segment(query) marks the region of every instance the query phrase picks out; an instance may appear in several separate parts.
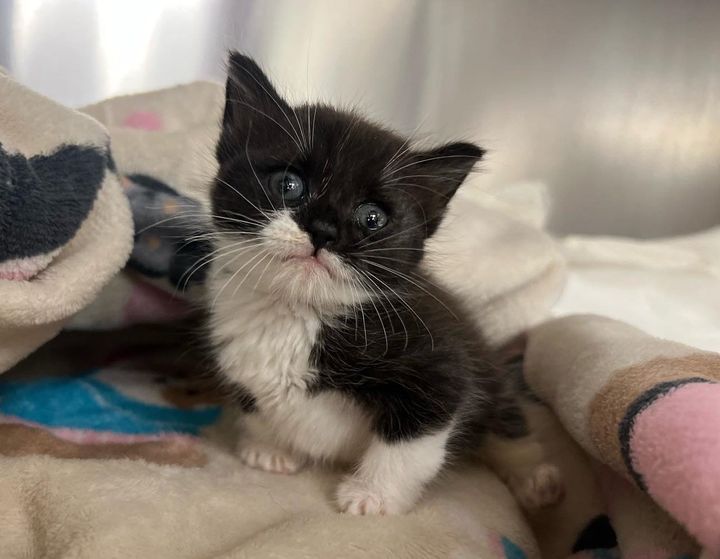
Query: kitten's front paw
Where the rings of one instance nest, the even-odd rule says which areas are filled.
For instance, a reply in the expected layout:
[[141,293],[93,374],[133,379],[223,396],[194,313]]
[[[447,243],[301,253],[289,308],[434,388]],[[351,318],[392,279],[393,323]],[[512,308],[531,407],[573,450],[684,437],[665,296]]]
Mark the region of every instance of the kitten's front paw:
[[339,485],[337,492],[337,502],[341,512],[356,515],[386,514],[384,499],[379,492],[371,488],[367,483],[357,479],[352,478],[348,478]]
[[341,512],[356,515],[372,515],[401,514],[407,512],[412,506],[414,501],[410,499],[402,499],[400,493],[384,491],[364,480],[353,477],[349,477],[339,484],[337,492],[337,503]]
[[267,472],[285,474],[293,474],[298,472],[304,465],[304,461],[280,450],[260,445],[251,444],[241,448],[239,452],[239,456],[243,463],[253,468],[262,470]]
[[529,511],[536,510],[557,504],[564,498],[565,488],[560,471],[555,465],[544,463],[539,465],[526,477],[511,480],[510,486],[518,501],[522,507]]

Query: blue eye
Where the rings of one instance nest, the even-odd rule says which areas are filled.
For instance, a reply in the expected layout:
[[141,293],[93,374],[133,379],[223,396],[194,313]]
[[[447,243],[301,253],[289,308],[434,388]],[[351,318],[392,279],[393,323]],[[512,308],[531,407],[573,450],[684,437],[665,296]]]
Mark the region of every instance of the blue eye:
[[356,221],[360,227],[370,232],[378,230],[385,226],[387,224],[388,218],[384,210],[377,205],[372,203],[365,203],[356,208],[355,213],[355,217]]
[[288,171],[286,172],[278,172],[274,173],[270,176],[269,183],[270,188],[276,192],[283,200],[286,205],[296,205],[300,203],[304,197],[305,193],[305,185],[303,179],[293,172]]

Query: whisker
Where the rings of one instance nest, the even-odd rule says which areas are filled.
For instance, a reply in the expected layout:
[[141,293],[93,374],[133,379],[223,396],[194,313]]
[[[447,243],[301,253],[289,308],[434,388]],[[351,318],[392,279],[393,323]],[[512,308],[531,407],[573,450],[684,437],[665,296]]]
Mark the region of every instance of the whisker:
[[265,274],[268,270],[270,266],[275,260],[277,256],[278,255],[272,255],[266,266],[263,270],[255,284],[252,290],[256,290],[262,279],[264,279]]
[[382,177],[385,178],[389,172],[394,171],[393,166],[397,164],[402,158],[406,154],[412,149],[412,143],[421,127],[425,124],[427,117],[424,117],[418,124],[412,132],[408,135],[406,140],[401,145],[395,153],[385,165],[382,173]]
[[361,257],[361,259],[366,259],[364,258],[370,259],[377,260],[375,259],[382,260],[386,260],[392,262],[399,262],[404,264],[415,265],[418,263],[415,261],[411,261],[397,258],[393,257],[385,257],[381,256],[367,255],[361,252],[354,253],[349,254],[356,257]]
[[266,250],[264,255],[247,271],[244,277],[238,284],[233,292],[232,296],[235,297],[235,296],[240,288],[248,278],[253,271],[264,261],[267,256],[272,256],[270,251]]
[[410,167],[427,163],[433,161],[456,158],[477,159],[476,157],[467,155],[448,155],[444,156],[440,156],[427,158],[412,162],[402,166],[396,169],[385,178],[391,177],[397,173],[402,170]]
[[386,251],[414,251],[425,252],[425,248],[405,247],[387,247],[385,248],[380,248],[370,249],[363,252],[366,253],[370,253]]
[[[253,248],[252,244],[258,244],[254,241],[242,241],[224,249],[217,249],[204,256],[192,265],[180,278],[178,283],[182,285],[182,290],[186,289],[192,276],[202,268],[221,258],[223,258],[232,254],[242,253]],[[236,246],[241,243],[243,246]]]
[[[223,221],[236,224],[247,224],[261,226],[266,225],[261,222],[247,218],[240,218],[204,212],[182,212],[159,220],[139,230],[136,234],[141,234],[149,229],[171,221],[185,219],[191,222],[193,218],[201,218],[202,224],[210,227],[213,220]],[[200,223],[194,222],[191,224],[198,226]],[[236,215],[241,215],[234,212],[227,212]]]
[[384,185],[384,188],[397,190],[408,194],[407,190],[399,188],[397,187],[404,186],[414,187],[416,188],[430,193],[436,196],[446,199],[451,199],[453,195],[448,195],[429,187],[415,183],[393,182],[392,184],[388,184]]
[[224,184],[230,188],[241,197],[245,200],[257,211],[262,215],[269,220],[270,216],[262,210],[238,190],[233,186],[224,180],[216,176],[216,180]]
[[[389,352],[389,341],[383,319],[373,299],[374,298],[370,298],[370,302],[377,313],[384,336],[385,340],[385,353]],[[382,293],[378,290],[378,287],[366,273],[358,269],[359,272],[375,285],[375,290],[378,294]],[[378,299],[386,313],[389,315],[387,308],[382,301],[382,299]],[[370,291],[373,291],[372,286]]]
[[[382,284],[398,297],[402,301],[402,297],[379,278],[367,272],[359,270],[362,274],[378,288],[378,292],[388,301],[388,303],[397,316],[402,326],[405,333],[405,337],[404,350],[407,349],[409,342],[409,336],[407,328],[401,315],[392,303],[390,299],[377,284],[376,281]],[[383,303],[383,307],[387,312],[387,309]]]
[[[396,237],[407,233],[417,228],[426,226],[428,224],[423,222],[407,228],[401,231],[395,233],[386,237],[383,237],[375,241],[368,243],[363,244],[357,243],[353,246],[357,246],[365,248]],[[378,230],[371,234],[366,237],[362,241],[369,239],[380,233],[383,230]]]
[[[255,169],[252,163],[252,160],[249,154],[249,144],[250,136],[248,132],[248,137],[245,144],[245,154],[253,175],[273,210],[276,211],[276,209],[266,190]],[[252,125],[252,121],[250,127],[250,129]]]
[[434,338],[431,331],[425,322],[412,306],[391,287],[377,276],[374,276],[377,280],[385,285],[391,292],[395,294],[398,298],[422,325],[427,332],[430,337],[431,345],[431,350],[434,350]]
[[[442,301],[438,297],[415,281],[410,277],[398,271],[376,262],[365,260],[367,264],[375,266],[395,275],[417,287],[433,298],[440,304],[456,319],[458,319],[457,315]],[[421,279],[418,275],[417,279]],[[421,278],[426,282],[425,278]]]
[[[254,262],[258,257],[263,255],[267,253],[267,249],[263,249],[251,258],[233,273],[223,286],[217,293],[211,305],[211,310],[214,310],[215,307],[219,298],[230,283],[234,281],[238,274],[248,266]],[[230,264],[228,263],[223,266],[223,268]],[[236,255],[232,261],[238,258]],[[233,295],[237,293],[237,290],[236,290]]]

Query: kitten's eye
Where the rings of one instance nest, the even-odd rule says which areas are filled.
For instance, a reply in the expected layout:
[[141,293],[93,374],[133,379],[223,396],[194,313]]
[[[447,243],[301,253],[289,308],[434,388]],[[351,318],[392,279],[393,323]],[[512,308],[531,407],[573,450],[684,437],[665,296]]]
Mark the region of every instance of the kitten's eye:
[[284,202],[288,205],[298,205],[302,200],[305,193],[305,185],[303,179],[295,173],[289,172],[278,172],[274,173],[270,176],[269,183],[270,187],[281,196]]
[[375,231],[380,229],[386,225],[388,220],[387,215],[378,205],[371,203],[367,203],[359,206],[355,211],[355,218],[358,224],[364,229],[370,231]]

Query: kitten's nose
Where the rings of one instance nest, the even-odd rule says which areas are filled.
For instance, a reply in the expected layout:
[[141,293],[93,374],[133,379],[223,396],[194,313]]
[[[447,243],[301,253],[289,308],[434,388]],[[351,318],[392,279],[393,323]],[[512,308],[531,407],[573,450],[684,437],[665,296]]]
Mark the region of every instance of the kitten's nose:
[[315,219],[311,221],[308,230],[314,246],[317,251],[331,244],[337,240],[338,231],[335,225],[327,221]]

